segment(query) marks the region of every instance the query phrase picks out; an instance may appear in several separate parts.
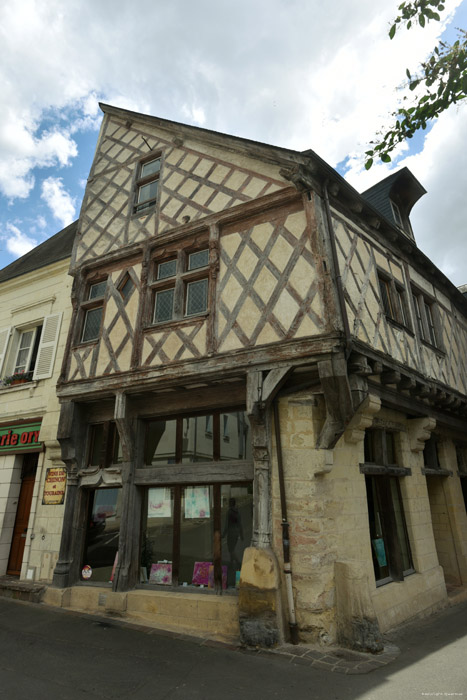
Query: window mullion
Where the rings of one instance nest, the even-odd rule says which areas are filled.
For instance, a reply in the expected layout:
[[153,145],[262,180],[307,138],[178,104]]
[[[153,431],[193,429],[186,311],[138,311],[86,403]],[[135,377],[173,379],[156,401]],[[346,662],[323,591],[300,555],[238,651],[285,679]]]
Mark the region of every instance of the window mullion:
[[220,461],[220,416],[219,411],[213,415],[213,457],[214,461]]
[[174,492],[174,501],[173,524],[173,536],[172,559],[172,586],[178,586],[179,582],[180,549],[180,534],[181,526],[180,528],[181,514],[181,497],[182,487],[178,485],[173,486]]
[[174,294],[174,319],[179,319],[183,317],[184,295],[184,288],[183,281],[181,276],[178,271],[175,279]]
[[214,506],[213,529],[213,554],[214,576],[214,584],[216,593],[220,594],[222,591],[222,555],[221,532],[221,484],[214,484],[213,489]]

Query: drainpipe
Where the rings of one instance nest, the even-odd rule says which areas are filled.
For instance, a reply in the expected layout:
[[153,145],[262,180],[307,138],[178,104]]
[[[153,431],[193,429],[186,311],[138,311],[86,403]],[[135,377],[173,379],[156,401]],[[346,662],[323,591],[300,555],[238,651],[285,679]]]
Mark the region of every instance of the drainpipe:
[[281,443],[278,404],[275,400],[273,404],[274,410],[274,419],[279,480],[281,509],[282,541],[283,547],[284,569],[289,617],[289,624],[290,636],[292,644],[299,644],[298,627],[296,621],[292,584],[292,574],[290,560],[290,549],[289,526],[287,511]]
[[335,238],[335,234],[333,226],[328,193],[328,179],[323,183],[323,195],[325,207],[326,220],[331,247],[331,253],[335,282],[337,290],[339,306],[344,329],[345,343],[345,354],[347,360],[352,350],[351,336],[349,324],[346,308],[341,275],[339,267]]

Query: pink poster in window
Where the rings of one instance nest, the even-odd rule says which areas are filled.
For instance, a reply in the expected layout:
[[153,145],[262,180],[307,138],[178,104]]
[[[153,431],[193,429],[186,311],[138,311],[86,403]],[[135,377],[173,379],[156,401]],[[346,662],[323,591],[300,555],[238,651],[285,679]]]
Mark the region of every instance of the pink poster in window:
[[170,585],[172,584],[172,563],[152,563],[149,579],[149,583],[155,584]]
[[192,583],[196,585],[203,585],[208,586],[209,582],[209,569],[212,565],[212,562],[195,562],[194,567],[193,574]]

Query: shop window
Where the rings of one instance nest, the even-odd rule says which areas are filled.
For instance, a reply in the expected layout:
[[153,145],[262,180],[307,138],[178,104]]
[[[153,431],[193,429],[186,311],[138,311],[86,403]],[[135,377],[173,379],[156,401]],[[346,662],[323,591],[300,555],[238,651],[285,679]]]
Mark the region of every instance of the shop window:
[[430,436],[430,437],[425,443],[423,451],[424,463],[425,468],[434,470],[438,470],[441,468],[440,465],[438,447],[438,441],[434,436]]
[[90,285],[88,289],[87,299],[82,305],[82,309],[84,316],[81,338],[81,342],[88,342],[98,339],[100,332],[103,314],[104,300],[107,282],[105,280]]
[[400,489],[399,477],[410,475],[410,470],[397,464],[397,451],[396,447],[397,433],[384,429],[366,430],[364,447],[365,463],[360,466],[360,471],[365,474],[370,534],[372,556],[375,578],[378,585],[392,581],[402,581],[405,575],[414,573]]
[[404,326],[410,329],[409,317],[407,307],[407,303],[405,289],[393,279],[383,273],[378,272],[378,276],[381,304],[385,314],[388,319]]
[[157,198],[161,165],[161,157],[151,159],[139,164],[138,178],[136,182],[136,193],[134,209],[134,213],[140,213],[154,206],[157,202]]
[[155,266],[155,279],[151,286],[153,297],[153,308],[152,323],[157,324],[205,314],[208,310],[209,272],[209,251],[207,247],[193,252],[179,251],[176,258],[158,261]]
[[118,551],[121,517],[122,491],[118,488],[100,489],[89,492],[86,538],[82,563],[82,579],[94,582],[112,582],[118,560]]
[[188,464],[218,461],[241,460],[251,460],[250,426],[246,413],[241,410],[171,418],[147,421],[144,449],[144,466],[154,466],[162,464]]
[[146,584],[224,590],[238,586],[243,550],[250,544],[252,533],[252,505],[253,499],[252,484],[226,483],[165,486],[146,489],[141,556],[140,582]]
[[422,340],[436,347],[441,347],[440,339],[441,335],[438,329],[438,323],[437,309],[433,301],[416,289],[412,289],[412,296],[419,335]]
[[377,584],[403,580],[404,576],[413,572],[413,568],[398,479],[394,477],[379,476],[365,476],[366,484],[372,556],[375,576]]
[[117,428],[115,422],[106,422],[94,424],[89,426],[89,447],[87,464],[90,466],[97,466],[104,468],[113,464],[118,464],[123,461],[121,445]]

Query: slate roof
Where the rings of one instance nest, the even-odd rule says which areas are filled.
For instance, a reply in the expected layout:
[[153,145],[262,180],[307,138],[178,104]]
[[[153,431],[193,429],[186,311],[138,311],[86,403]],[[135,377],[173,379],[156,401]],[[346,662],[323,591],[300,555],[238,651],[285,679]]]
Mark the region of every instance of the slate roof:
[[78,221],[75,221],[21,257],[11,263],[0,271],[0,283],[28,273],[64,259],[71,256],[74,239],[77,229]]

